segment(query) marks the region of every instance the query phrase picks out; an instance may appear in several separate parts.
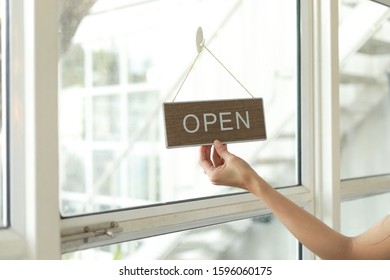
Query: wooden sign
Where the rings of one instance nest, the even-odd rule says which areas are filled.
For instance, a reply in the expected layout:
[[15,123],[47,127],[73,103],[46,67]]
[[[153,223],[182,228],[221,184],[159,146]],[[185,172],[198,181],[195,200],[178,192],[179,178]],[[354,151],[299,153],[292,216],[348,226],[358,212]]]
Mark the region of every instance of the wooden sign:
[[184,102],[164,103],[165,124],[166,132],[166,144],[168,148],[184,146],[205,145],[211,144],[217,139],[225,143],[247,141],[262,140],[266,140],[266,133],[263,108],[263,102],[261,98],[252,98],[250,99],[222,100],[214,101]]

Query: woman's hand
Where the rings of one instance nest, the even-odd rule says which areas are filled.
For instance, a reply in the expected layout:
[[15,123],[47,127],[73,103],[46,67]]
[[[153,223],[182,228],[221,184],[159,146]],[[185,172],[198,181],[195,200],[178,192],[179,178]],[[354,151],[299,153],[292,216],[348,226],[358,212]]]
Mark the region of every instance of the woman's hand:
[[240,158],[228,152],[226,144],[222,144],[219,140],[215,140],[213,151],[212,150],[212,146],[202,146],[200,149],[200,153],[199,164],[207,175],[212,183],[218,185],[224,185],[242,188],[250,191],[248,188],[252,179],[258,176],[254,170],[249,165],[249,164]]

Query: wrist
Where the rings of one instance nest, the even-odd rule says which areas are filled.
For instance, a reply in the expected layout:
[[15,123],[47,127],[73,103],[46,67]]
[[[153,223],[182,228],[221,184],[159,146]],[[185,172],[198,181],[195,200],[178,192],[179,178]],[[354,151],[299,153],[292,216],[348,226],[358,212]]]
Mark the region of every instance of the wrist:
[[250,192],[255,195],[259,197],[261,196],[261,194],[267,186],[269,186],[267,182],[260,176],[255,172],[253,171],[254,172],[246,176],[245,184],[245,188]]

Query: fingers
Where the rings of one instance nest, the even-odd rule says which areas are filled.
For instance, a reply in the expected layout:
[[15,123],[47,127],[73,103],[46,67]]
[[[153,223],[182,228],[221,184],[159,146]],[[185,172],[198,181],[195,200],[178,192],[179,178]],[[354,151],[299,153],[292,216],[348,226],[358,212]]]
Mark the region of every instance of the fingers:
[[216,167],[220,166],[224,164],[224,160],[223,159],[218,153],[216,150],[215,146],[213,147],[212,160],[213,162],[215,167]]
[[215,169],[216,168],[224,164],[226,159],[230,154],[227,150],[227,145],[222,143],[218,140],[215,140],[214,143],[213,153],[211,155],[212,146],[208,145],[209,146],[201,146],[200,148],[199,163],[202,168],[207,175],[210,175]]
[[207,175],[209,175],[214,169],[214,167],[213,162],[212,162],[210,157],[211,153],[211,146],[201,146],[200,149],[199,159],[199,163],[202,168]]
[[227,158],[230,154],[227,149],[227,145],[222,143],[221,141],[217,140],[214,141],[214,146],[215,150],[218,154],[219,156],[222,160],[226,160]]

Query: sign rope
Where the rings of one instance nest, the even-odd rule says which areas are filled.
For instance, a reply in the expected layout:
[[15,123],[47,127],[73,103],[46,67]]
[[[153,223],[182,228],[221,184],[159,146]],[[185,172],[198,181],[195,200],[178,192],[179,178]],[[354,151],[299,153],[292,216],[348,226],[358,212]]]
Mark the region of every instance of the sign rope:
[[177,92],[172,101],[172,102],[176,102],[175,101],[183,86],[188,77],[197,61],[199,57],[203,50],[204,49],[206,49],[215,60],[229,73],[231,77],[233,77],[238,84],[253,98],[255,97],[249,92],[249,91],[228,69],[209,49],[205,44],[203,39],[199,44],[198,49],[198,53],[190,67],[185,76]]

